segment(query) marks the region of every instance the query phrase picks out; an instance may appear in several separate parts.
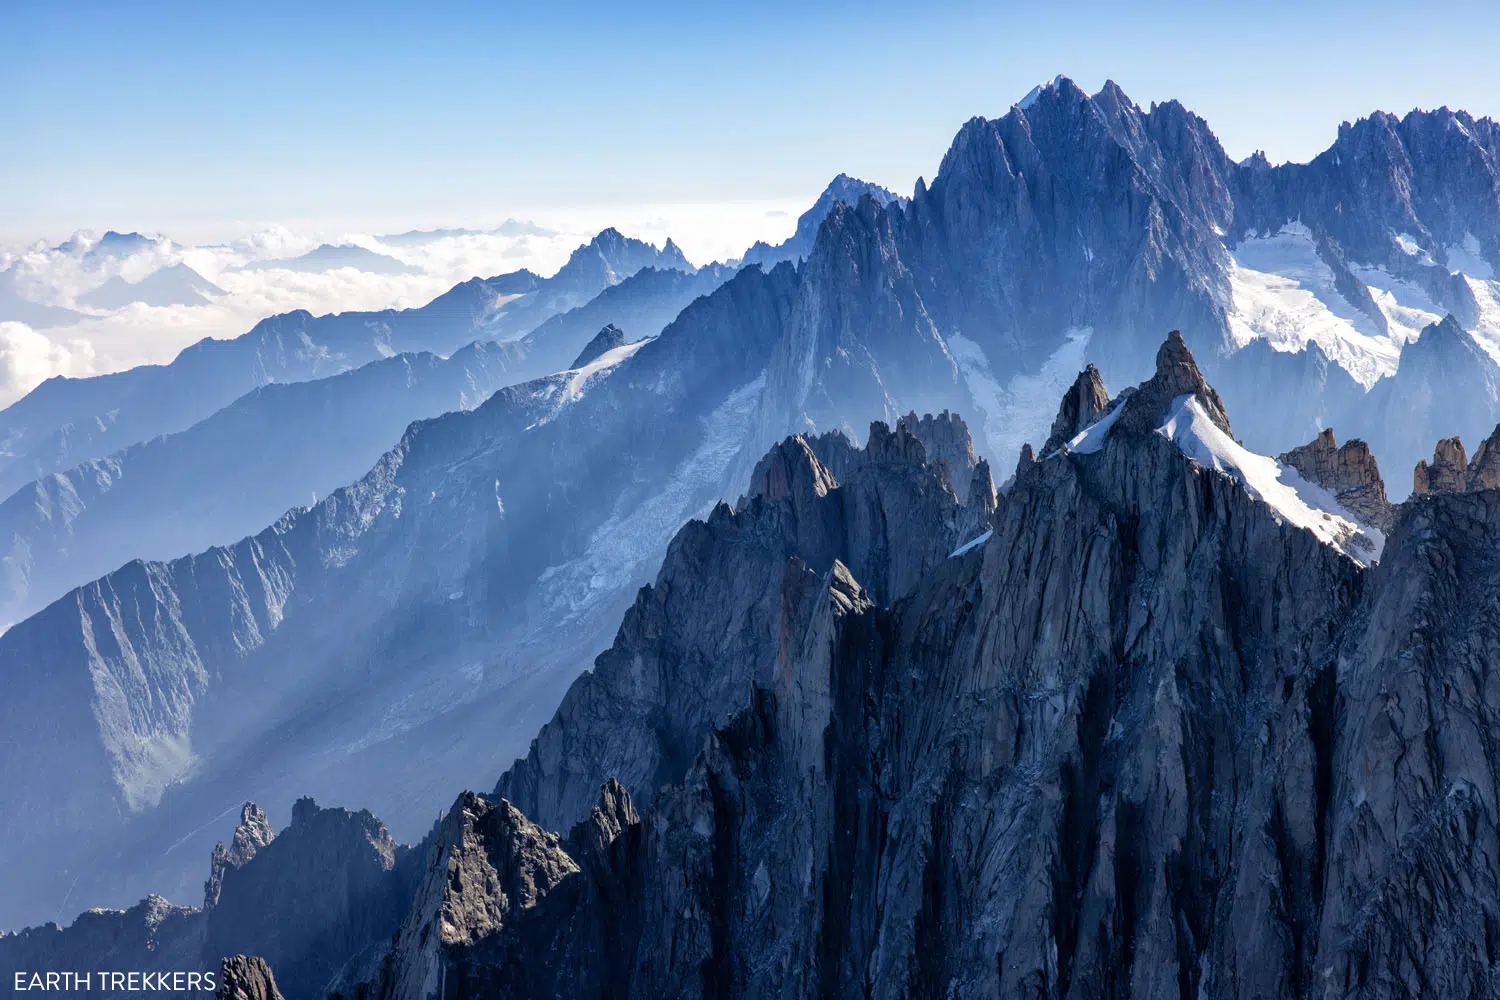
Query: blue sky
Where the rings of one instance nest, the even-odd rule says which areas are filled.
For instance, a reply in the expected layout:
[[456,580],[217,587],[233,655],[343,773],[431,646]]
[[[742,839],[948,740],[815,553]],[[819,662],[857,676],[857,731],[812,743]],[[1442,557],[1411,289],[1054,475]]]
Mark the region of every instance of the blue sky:
[[1500,17],[1490,5],[1256,4],[1111,3],[660,3],[435,4],[280,2],[206,4],[0,0],[0,136],[0,239],[56,238],[80,227],[208,232],[249,220],[433,224],[488,220],[544,207],[811,197],[840,169],[907,192],[918,174],[931,176],[958,125],[975,114],[999,115],[1036,82],[1064,72],[1092,91],[1112,76],[1140,104],[1175,96],[1207,118],[1233,157],[1264,147],[1274,159],[1306,159],[1330,143],[1339,122],[1371,111],[1447,105],[1500,115],[1500,76],[1490,70]]

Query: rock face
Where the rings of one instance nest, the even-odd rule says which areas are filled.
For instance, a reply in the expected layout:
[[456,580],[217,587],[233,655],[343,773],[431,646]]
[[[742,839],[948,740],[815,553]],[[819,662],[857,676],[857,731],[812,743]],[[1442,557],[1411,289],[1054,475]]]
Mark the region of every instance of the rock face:
[[[737,511],[721,503],[705,522],[691,522],[673,541],[655,585],[643,592],[625,618],[615,643],[570,690],[554,719],[541,730],[528,756],[509,771],[494,790],[546,827],[564,830],[585,817],[601,783],[615,777],[633,792],[637,808],[648,803],[658,781],[690,759],[715,722],[737,709],[749,688],[770,683],[779,654],[767,646],[789,629],[788,580],[813,590],[796,599],[813,601],[818,582],[838,564],[880,600],[892,600],[939,567],[965,538],[959,536],[963,509],[950,483],[947,463],[928,462],[925,445],[903,423],[893,431],[880,422],[871,427],[867,448],[849,453],[841,479],[836,479],[805,439],[796,436],[781,443],[762,465],[751,494]],[[718,664],[710,679],[700,676],[706,664]],[[702,574],[706,566],[723,567],[723,573]]]
[[[202,872],[185,864],[226,834],[232,805],[252,796],[276,806],[303,794],[373,806],[401,839],[418,839],[458,787],[487,787],[586,662],[608,644],[637,587],[650,580],[677,526],[750,485],[797,499],[806,483],[848,500],[867,466],[909,464],[911,439],[946,463],[956,506],[941,533],[950,553],[984,536],[1009,502],[995,499],[990,464],[973,464],[942,423],[899,430],[903,416],[963,412],[977,454],[1018,470],[1006,494],[1029,495],[1026,482],[1060,458],[1046,447],[1057,400],[1091,360],[1122,381],[1146,380],[1139,405],[1116,402],[1122,440],[1150,439],[1170,405],[1190,394],[1207,421],[1270,455],[1331,425],[1361,436],[1388,468],[1413,466],[1439,436],[1476,440],[1500,419],[1500,333],[1484,327],[1495,288],[1478,274],[1494,260],[1492,126],[1453,114],[1357,126],[1312,170],[1229,161],[1204,122],[1173,101],[1140,109],[1111,83],[1091,96],[1061,77],[996,119],[967,122],[932,180],[906,201],[835,194],[801,265],[688,274],[681,254],[603,232],[550,279],[524,273],[462,286],[422,315],[280,316],[234,347],[201,345],[167,368],[86,382],[49,383],[0,418],[0,439],[33,478],[72,450],[168,429],[216,393],[241,394],[247,378],[309,379],[458,328],[500,338],[510,384],[474,410],[416,423],[357,481],[227,546],[167,562],[132,562],[71,592],[0,636],[0,738],[15,749],[0,758],[0,922],[13,926],[52,915],[64,899],[123,905],[150,889],[196,899]],[[881,608],[895,583],[837,555],[878,534],[870,505],[830,520],[822,549],[788,551],[827,573],[835,556]],[[655,317],[687,302],[657,337],[616,349],[601,370],[560,374],[606,322],[645,338]],[[1280,322],[1286,302],[1307,306],[1344,333],[1296,351],[1309,324]],[[1101,405],[1102,386],[1086,377],[1056,428],[1078,430]],[[1201,386],[1187,349],[1196,347],[1224,397]],[[923,560],[888,544],[894,580]],[[1161,330],[1181,329],[1157,370]],[[801,440],[762,471],[759,463],[791,437]],[[863,439],[873,417],[886,429],[878,442]],[[547,812],[532,819],[565,831],[565,820]]]
[[318,808],[309,798],[295,804],[290,825],[244,863],[223,869],[219,894],[212,909],[203,910],[205,960],[212,963],[222,956],[245,953],[261,956],[276,972],[285,990],[294,997],[312,995],[324,987],[351,957],[388,938],[399,925],[411,898],[417,868],[410,848],[399,847],[370,813]]
[[568,367],[572,369],[581,368],[596,360],[607,352],[625,344],[626,338],[624,332],[612,324],[608,324],[595,335]]
[[1089,364],[1080,374],[1064,397],[1046,442],[1043,447],[1043,454],[1050,454],[1061,448],[1070,440],[1097,420],[1109,404],[1109,397],[1097,368]]
[[976,454],[969,429],[961,417],[946,410],[936,416],[925,414],[919,418],[914,411],[898,420],[898,429],[903,427],[923,444],[924,450],[930,462],[947,466],[949,479],[961,503],[966,502],[970,480],[980,462]]
[[[393,853],[368,817],[300,805],[291,827],[227,874],[209,922],[207,956],[282,950],[274,969],[318,967],[299,977],[343,998],[695,996],[1370,998],[1493,994],[1487,944],[1500,912],[1500,832],[1487,804],[1500,796],[1500,758],[1484,736],[1497,722],[1482,696],[1500,627],[1493,597],[1500,574],[1500,496],[1492,490],[1423,494],[1402,507],[1379,564],[1368,570],[1184,451],[1152,422],[1193,400],[1205,427],[1228,423],[1192,358],[1171,338],[1148,382],[1112,402],[1097,441],[1025,463],[1003,497],[985,496],[987,534],[964,546],[949,461],[936,461],[908,426],[873,425],[862,449],[838,435],[786,438],[761,463],[750,496],[680,530],[654,583],[640,592],[614,641],[491,795],[462,794],[418,849]],[[1326,437],[1294,453],[1331,490],[1378,484],[1359,451]],[[44,935],[58,954],[87,938],[84,921],[0,941],[6,960]],[[349,872],[306,884],[312,870]],[[315,845],[339,844],[336,865]]]
[[203,910],[207,911],[212,909],[217,903],[221,894],[224,876],[228,870],[241,868],[252,859],[257,851],[269,844],[275,835],[266,815],[254,802],[247,802],[242,808],[240,822],[233,837],[230,847],[226,849],[221,842],[215,845],[211,865],[210,879],[205,883]]
[[1467,454],[1459,437],[1440,439],[1435,448],[1431,464],[1424,460],[1418,463],[1414,471],[1413,494],[1462,491],[1466,485]]
[[1295,468],[1303,477],[1328,489],[1343,506],[1366,522],[1382,530],[1389,530],[1394,521],[1394,510],[1387,498],[1377,464],[1366,443],[1359,439],[1351,439],[1341,446],[1337,446],[1333,429],[1322,430],[1314,440],[1279,456],[1280,461]]
[[225,958],[221,965],[218,988],[215,993],[215,1000],[284,1000],[273,975],[262,958],[239,955]]
[[607,644],[639,583],[648,581],[676,527],[730,492],[725,484],[798,279],[784,264],[768,274],[750,268],[692,305],[665,332],[611,363],[504,388],[476,409],[415,423],[362,479],[232,545],[165,563],[135,561],[70,594],[0,636],[0,669],[8,694],[0,704],[0,736],[17,750],[0,757],[0,868],[10,880],[0,899],[0,921],[16,927],[53,913],[74,884],[88,902],[125,902],[153,889],[196,901],[204,875],[191,858],[212,848],[226,804],[247,796],[286,804],[302,793],[373,803],[404,839],[420,838],[457,786],[490,780],[519,751],[588,658]]
[[1431,462],[1424,460],[1418,463],[1414,471],[1413,495],[1447,492],[1470,492],[1494,489],[1500,486],[1500,426],[1481,443],[1472,460],[1468,457],[1462,441],[1457,437],[1443,439],[1437,442]]

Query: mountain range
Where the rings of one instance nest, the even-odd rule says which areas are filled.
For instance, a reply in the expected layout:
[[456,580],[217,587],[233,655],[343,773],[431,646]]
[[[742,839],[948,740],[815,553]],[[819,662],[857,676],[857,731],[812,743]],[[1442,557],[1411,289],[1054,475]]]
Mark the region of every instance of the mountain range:
[[388,255],[353,244],[323,244],[295,258],[262,260],[246,265],[248,270],[270,270],[277,269],[307,273],[322,273],[339,268],[351,268],[369,273],[390,275],[412,273],[415,269]]
[[[504,386],[467,410],[415,422],[359,477],[241,539],[168,561],[137,561],[77,586],[0,636],[0,868],[12,888],[0,921],[32,922],[66,905],[131,902],[149,890],[194,899],[208,847],[248,797],[273,806],[307,794],[383,816],[298,804],[288,830],[218,866],[219,900],[195,915],[150,899],[107,925],[141,932],[163,954],[260,954],[294,995],[423,996],[438,976],[499,996],[609,993],[1399,995],[1419,975],[1399,957],[1419,930],[1426,970],[1460,994],[1479,980],[1487,911],[1471,909],[1450,888],[1492,880],[1485,802],[1497,792],[1461,663],[1484,658],[1486,458],[1500,413],[1500,192],[1495,124],[1447,110],[1374,116],[1340,129],[1333,148],[1307,165],[1231,162],[1205,122],[1175,102],[1140,109],[1112,84],[1088,95],[1063,77],[958,133],[931,185],[919,180],[910,200],[841,177],[806,243],[751,250],[740,268],[699,268],[607,229],[550,279],[525,273],[464,283],[438,309],[270,320],[171,365],[91,380],[53,380],[0,415],[15,536],[43,552],[37,511],[70,510],[81,464],[197,431],[267,381],[301,381],[317,391],[385,354],[489,341],[485,376]],[[1422,650],[1401,691],[1455,728],[1434,746],[1382,687],[1406,648]],[[323,901],[308,858],[349,865],[348,892]],[[68,946],[73,929],[0,940],[9,953]],[[113,538],[140,514],[102,512],[116,501],[90,495],[88,515]],[[169,458],[141,478],[202,490]],[[289,478],[287,507],[310,500],[309,471]],[[1142,385],[1111,400],[1097,372]],[[1455,638],[1435,644],[1428,622],[1438,615]],[[283,897],[320,900],[281,916]],[[73,493],[27,484],[58,475]]]
[[[54,377],[0,413],[0,493],[9,493],[29,481],[165,433],[183,430],[257,387],[272,382],[302,381],[336,374],[397,353],[428,351],[446,355],[477,339],[511,339],[559,312],[587,302],[609,285],[645,266],[681,260],[675,247],[664,253],[609,229],[583,248],[554,276],[545,280],[525,270],[461,283],[420,308],[314,316],[301,310],[268,318],[240,337],[225,341],[206,339],[182,351],[171,363],[86,378]],[[526,317],[507,318],[511,310]]]
[[106,310],[115,309],[138,302],[149,306],[200,305],[210,302],[213,296],[223,294],[223,290],[203,277],[186,264],[179,263],[157,269],[138,282],[129,282],[118,275],[111,276],[103,284],[78,298],[78,303],[85,307]]
[[292,997],[985,995],[1197,997],[1413,996],[1435,981],[1463,996],[1486,994],[1486,940],[1500,900],[1499,833],[1485,803],[1497,767],[1469,664],[1494,659],[1492,612],[1452,606],[1447,594],[1484,590],[1500,551],[1493,499],[1500,477],[1479,458],[1456,479],[1399,505],[1383,534],[1337,499],[1380,484],[1378,469],[1326,434],[1282,461],[1252,454],[1235,441],[1229,414],[1175,331],[1160,348],[1151,378],[1111,399],[1096,368],[1085,368],[1063,397],[1041,457],[1024,453],[1010,486],[999,492],[955,415],[873,424],[862,448],[839,432],[786,438],[758,461],[746,496],[682,527],[605,651],[491,793],[462,792],[418,845],[400,846],[375,816],[298,800],[279,834],[257,804],[245,803],[231,845],[214,849],[200,907],[171,906],[161,897],[0,938],[4,970],[61,967],[101,953],[134,969],[215,967],[233,987]]

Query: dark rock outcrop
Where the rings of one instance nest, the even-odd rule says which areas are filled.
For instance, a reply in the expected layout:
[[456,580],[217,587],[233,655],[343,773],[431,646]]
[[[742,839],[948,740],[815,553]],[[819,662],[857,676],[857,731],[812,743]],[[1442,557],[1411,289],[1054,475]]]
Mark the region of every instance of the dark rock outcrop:
[[[305,915],[329,913],[339,925],[315,952],[320,968],[340,964],[328,987],[343,998],[748,996],[1261,998],[1380,998],[1493,994],[1487,944],[1500,916],[1500,831],[1487,804],[1500,797],[1500,755],[1484,735],[1499,723],[1484,698],[1499,631],[1500,493],[1434,492],[1404,506],[1378,565],[1369,570],[1213,469],[1198,465],[1150,423],[1165,403],[1190,392],[1212,421],[1216,398],[1174,337],[1151,380],[1113,405],[1125,408],[1095,449],[1032,459],[989,513],[990,535],[955,552],[962,515],[947,470],[906,427],[873,426],[863,450],[832,437],[783,441],[737,510],[723,504],[679,532],[654,584],[642,590],[614,641],[491,795],[462,794],[405,866],[366,817],[300,805],[291,827],[226,875],[209,923],[226,932],[232,898],[246,929],[224,955],[306,946]],[[1377,484],[1359,449],[1336,449],[1330,436],[1298,451],[1301,466],[1336,490]],[[318,843],[345,843],[338,857],[367,858],[334,884],[384,886],[378,908],[300,882]]]
[[290,826],[257,850],[248,864],[224,869],[216,905],[206,911],[204,950],[208,957],[245,953],[259,955],[277,972],[283,987],[294,996],[317,995],[351,958],[391,936],[401,924],[412,898],[417,867],[410,848],[399,848],[379,822],[367,812],[320,808],[309,798],[295,805]]
[[212,856],[210,877],[205,884],[203,910],[210,910],[217,904],[222,888],[225,873],[232,868],[241,868],[255,856],[256,852],[270,843],[275,835],[264,812],[254,802],[246,802],[242,808],[240,822],[235,831],[230,847],[226,849],[222,843],[216,844]]
[[261,958],[238,955],[225,958],[221,964],[218,987],[215,993],[215,1000],[284,1000],[270,969]]
[[1110,402],[1108,392],[1096,367],[1091,364],[1085,367],[1063,398],[1042,451],[1043,455],[1049,455],[1061,448],[1069,441],[1099,418]]
[[960,416],[945,410],[938,415],[924,414],[919,418],[913,411],[898,420],[898,427],[904,427],[923,444],[925,453],[932,462],[945,464],[952,484],[961,503],[967,502],[969,480],[979,462],[968,426]]
[[611,350],[624,345],[627,341],[624,332],[612,324],[608,324],[595,335],[568,367],[572,369],[582,368]]

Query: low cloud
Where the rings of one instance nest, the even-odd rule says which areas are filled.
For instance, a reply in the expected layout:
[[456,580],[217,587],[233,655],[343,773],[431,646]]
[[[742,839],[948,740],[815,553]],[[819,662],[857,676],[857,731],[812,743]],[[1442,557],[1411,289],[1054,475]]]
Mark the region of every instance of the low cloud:
[[46,379],[55,375],[88,375],[94,372],[94,352],[87,340],[56,341],[24,324],[16,322],[0,322],[0,406],[8,405]]
[[[86,375],[169,361],[183,348],[205,337],[230,338],[244,333],[268,315],[299,309],[320,313],[419,306],[471,276],[486,277],[525,267],[545,276],[556,271],[575,248],[607,225],[660,246],[670,236],[696,264],[736,257],[757,238],[775,242],[790,235],[789,215],[806,207],[800,200],[702,205],[597,206],[538,217],[543,226],[515,225],[480,231],[455,232],[426,241],[383,240],[368,232],[297,231],[273,224],[229,242],[190,247],[156,236],[127,253],[95,253],[98,237],[81,232],[61,246],[42,243],[0,255],[0,272],[15,294],[31,303],[76,310],[76,321],[40,330],[21,322],[0,322],[0,406],[7,405],[51,375]],[[135,283],[163,266],[185,264],[224,292],[199,305],[151,306],[138,302],[108,311],[89,307],[86,294],[114,276]],[[253,263],[299,256],[322,243],[359,245],[407,264],[410,273],[386,275],[341,268],[319,273],[246,267]]]

